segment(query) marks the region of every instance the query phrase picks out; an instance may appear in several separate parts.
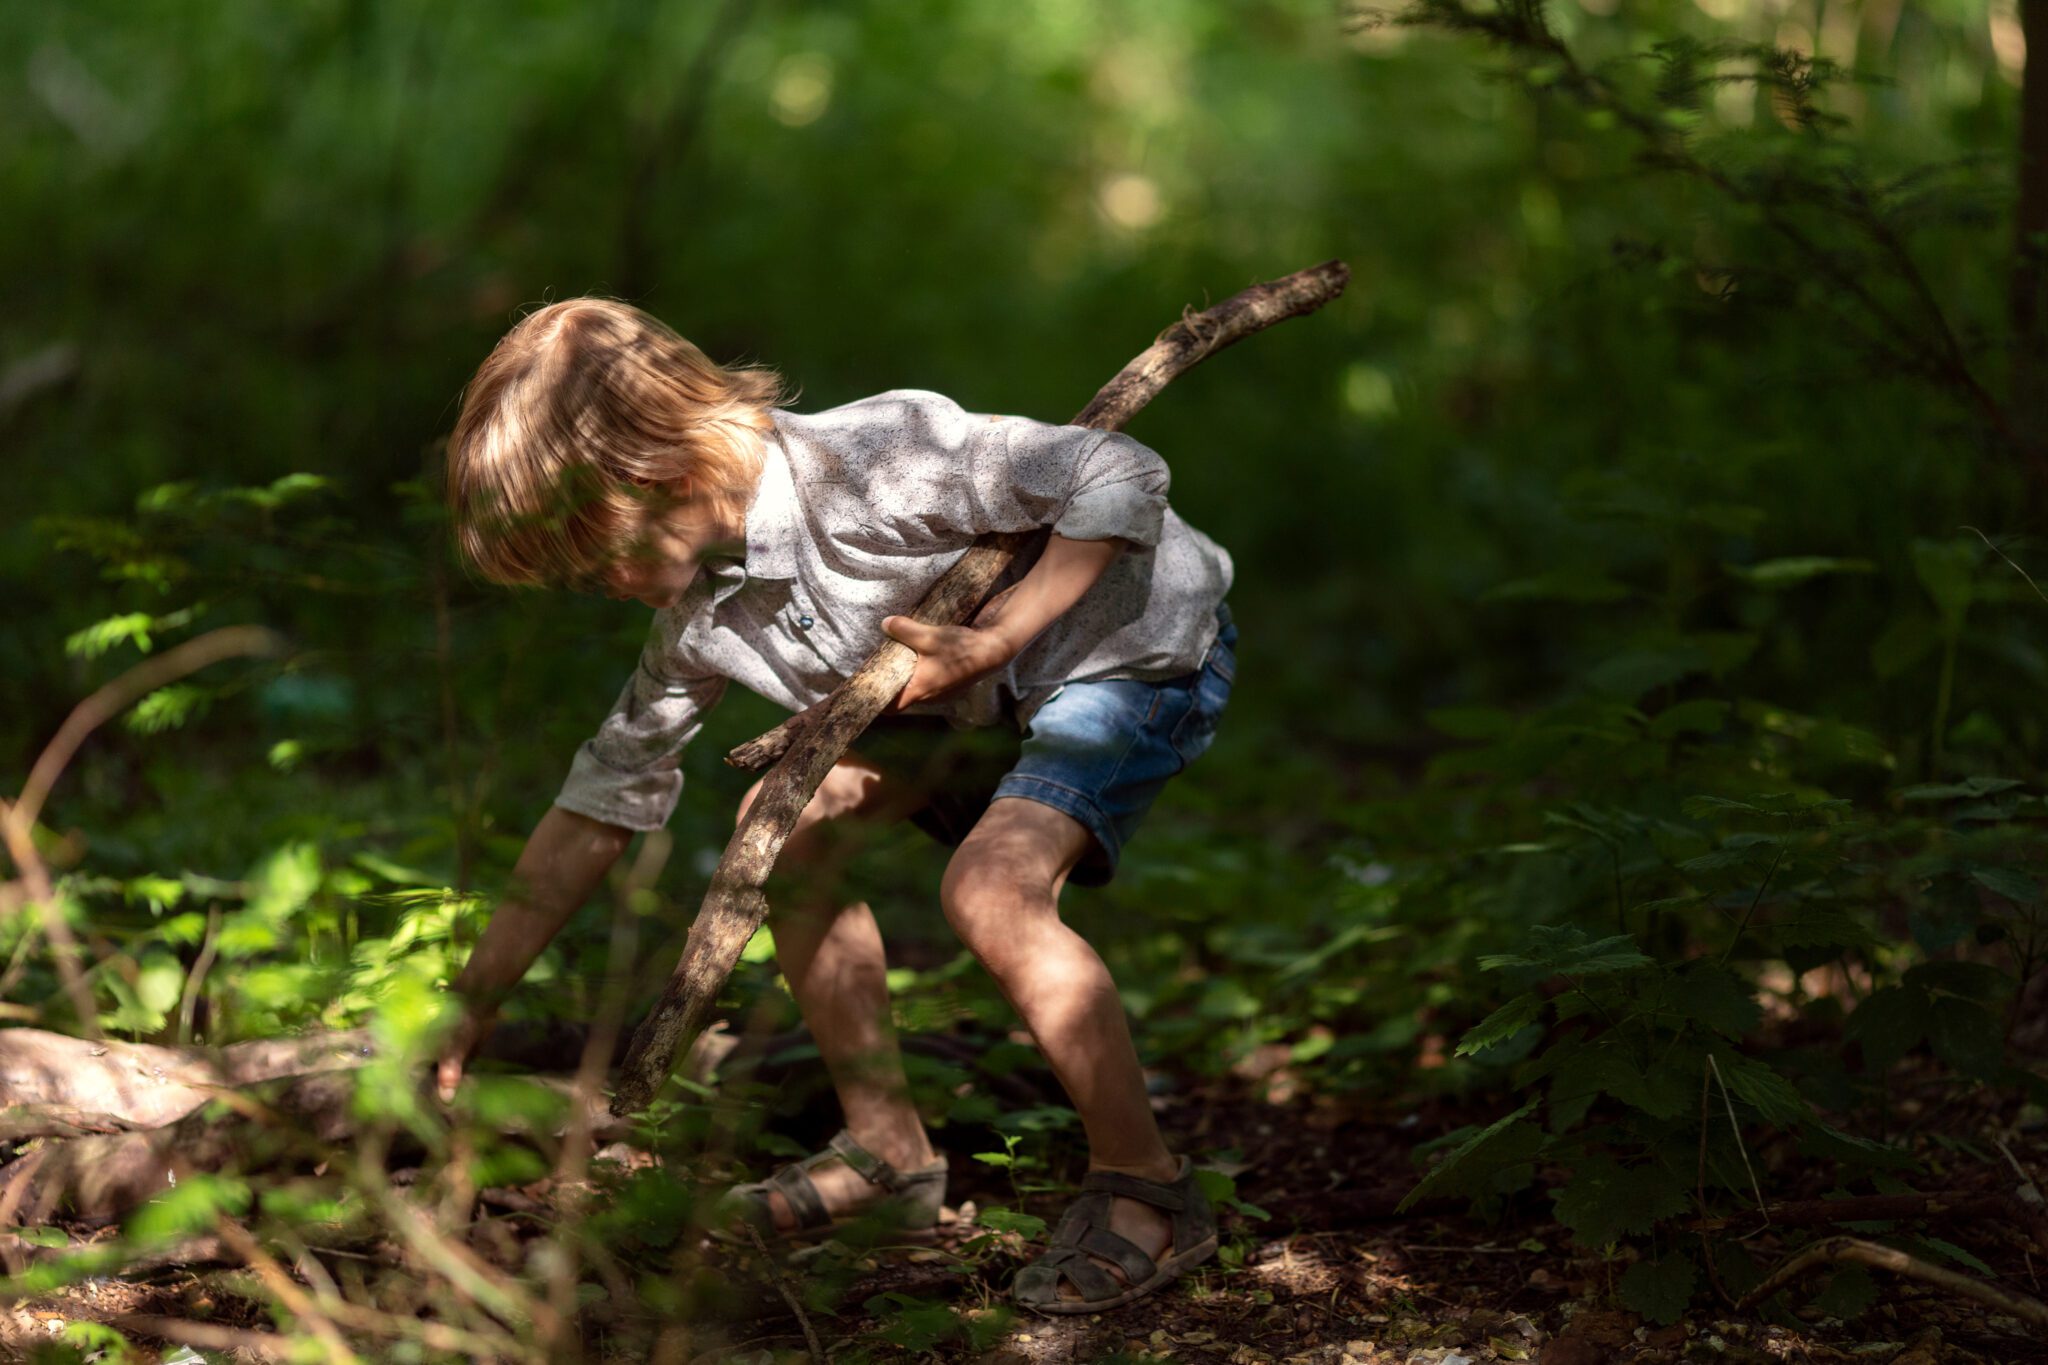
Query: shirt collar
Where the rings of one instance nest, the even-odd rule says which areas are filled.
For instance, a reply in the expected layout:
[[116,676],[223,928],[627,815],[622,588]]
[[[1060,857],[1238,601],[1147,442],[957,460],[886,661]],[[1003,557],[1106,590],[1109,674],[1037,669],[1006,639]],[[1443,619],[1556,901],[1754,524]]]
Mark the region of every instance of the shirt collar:
[[746,514],[746,541],[745,572],[748,578],[789,579],[796,578],[797,502],[792,473],[778,432],[769,432],[763,443],[763,463],[755,495]]

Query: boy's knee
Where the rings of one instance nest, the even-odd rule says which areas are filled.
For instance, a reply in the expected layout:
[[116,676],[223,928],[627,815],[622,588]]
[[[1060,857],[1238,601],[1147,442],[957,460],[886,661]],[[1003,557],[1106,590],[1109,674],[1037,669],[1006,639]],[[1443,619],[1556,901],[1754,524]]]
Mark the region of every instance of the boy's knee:
[[[795,828],[799,832],[829,821],[850,817],[867,817],[883,804],[882,773],[869,764],[849,755],[831,768],[799,816]],[[744,820],[759,798],[767,781],[765,777],[755,781],[740,800],[735,817],[736,825]]]
[[1022,927],[1025,920],[1038,914],[1055,913],[1056,900],[1053,886],[1036,867],[967,845],[963,845],[948,864],[941,886],[941,905],[945,918],[969,949],[982,958]]

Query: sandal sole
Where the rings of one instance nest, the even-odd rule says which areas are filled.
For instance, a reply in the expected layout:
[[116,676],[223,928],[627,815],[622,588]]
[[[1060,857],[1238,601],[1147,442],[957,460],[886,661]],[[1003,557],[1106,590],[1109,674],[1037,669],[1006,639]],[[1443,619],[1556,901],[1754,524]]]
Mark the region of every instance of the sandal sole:
[[1021,1305],[1040,1313],[1059,1316],[1104,1312],[1121,1307],[1157,1291],[1213,1256],[1219,1247],[1219,1237],[1212,1236],[1183,1253],[1173,1255],[1158,1263],[1157,1273],[1141,1285],[1134,1286],[1111,1298],[1093,1301],[1058,1299],[1043,1304],[1019,1300]]

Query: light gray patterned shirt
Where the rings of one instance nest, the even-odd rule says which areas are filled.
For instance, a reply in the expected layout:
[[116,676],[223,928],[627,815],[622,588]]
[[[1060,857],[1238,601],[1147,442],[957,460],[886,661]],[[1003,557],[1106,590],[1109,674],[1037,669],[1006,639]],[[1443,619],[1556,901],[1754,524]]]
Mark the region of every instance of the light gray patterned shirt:
[[[1019,728],[1066,682],[1109,678],[1166,679],[1196,670],[1219,629],[1215,614],[1234,578],[1231,556],[1167,506],[1168,467],[1151,449],[1123,434],[970,413],[936,392],[897,390],[815,414],[776,413],[762,474],[746,518],[745,558],[708,558],[677,604],[657,611],[637,667],[595,735],[580,746],[556,804],[606,823],[644,831],[664,825],[681,795],[679,756],[731,680],[794,712],[821,701],[883,641],[882,618],[910,612],[981,534],[1045,527],[1074,540],[1121,538],[1130,543],[1082,598],[1053,622],[1005,669],[946,699],[914,705],[910,712],[945,715],[959,728],[1014,720]],[[997,586],[1020,580],[1030,565],[1021,555]]]

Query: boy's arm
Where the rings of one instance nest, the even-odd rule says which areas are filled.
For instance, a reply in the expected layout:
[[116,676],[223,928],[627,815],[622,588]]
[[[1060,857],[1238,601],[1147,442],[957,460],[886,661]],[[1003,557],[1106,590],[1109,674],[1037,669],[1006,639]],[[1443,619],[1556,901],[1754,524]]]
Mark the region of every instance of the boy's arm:
[[1006,417],[969,414],[943,395],[909,391],[890,396],[915,419],[901,422],[913,438],[887,444],[884,458],[900,461],[915,475],[922,521],[980,534],[1045,526],[1051,531],[1045,550],[1022,580],[984,606],[969,626],[930,627],[902,615],[884,619],[882,629],[920,655],[909,681],[890,707],[896,711],[950,694],[1004,667],[1053,621],[1083,596],[1126,546],[1151,547],[1161,538],[1170,474],[1163,460],[1146,446],[1120,433]]
[[1043,552],[1023,579],[987,603],[969,626],[930,626],[907,616],[890,616],[880,623],[887,634],[914,649],[919,656],[912,675],[889,710],[899,712],[916,703],[941,698],[1002,668],[1020,654],[1049,624],[1083,597],[1128,543],[1121,539],[1083,540],[1052,533]]
[[492,1029],[500,1004],[574,912],[583,904],[629,843],[635,831],[552,806],[540,820],[514,866],[514,894],[499,904],[478,944],[451,988],[463,1002],[464,1016],[440,1057],[436,1084],[444,1101],[452,1097],[468,1059]]
[[661,828],[669,819],[683,787],[679,753],[701,729],[703,714],[716,704],[727,683],[720,675],[670,676],[670,668],[692,666],[669,635],[676,622],[668,613],[658,613],[639,663],[593,738],[580,746],[560,794],[530,836],[514,868],[512,892],[497,907],[486,930],[452,988],[464,1001],[464,1018],[442,1052],[437,1079],[443,1098],[451,1096],[467,1059],[492,1028],[499,1005],[613,865],[637,831]]

